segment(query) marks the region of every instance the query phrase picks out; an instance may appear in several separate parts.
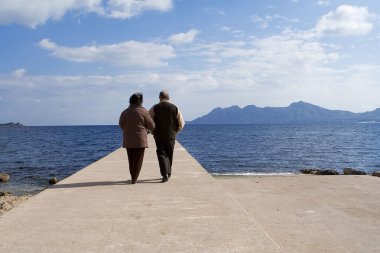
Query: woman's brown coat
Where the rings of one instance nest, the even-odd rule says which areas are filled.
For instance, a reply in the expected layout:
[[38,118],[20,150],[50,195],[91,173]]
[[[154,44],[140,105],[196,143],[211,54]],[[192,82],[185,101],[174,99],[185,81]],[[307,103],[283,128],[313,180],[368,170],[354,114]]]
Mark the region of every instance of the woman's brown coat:
[[121,113],[119,121],[119,125],[123,131],[123,148],[148,148],[147,135],[147,129],[149,129],[152,133],[155,128],[155,124],[148,112],[144,107],[140,106],[131,105]]

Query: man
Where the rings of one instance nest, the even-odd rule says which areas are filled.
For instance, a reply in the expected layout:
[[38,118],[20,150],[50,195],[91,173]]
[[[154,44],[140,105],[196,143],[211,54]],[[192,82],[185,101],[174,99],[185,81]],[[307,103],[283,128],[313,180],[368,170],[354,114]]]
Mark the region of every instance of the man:
[[169,95],[167,91],[160,91],[159,98],[160,102],[152,107],[149,112],[151,116],[154,121],[156,127],[153,133],[157,149],[156,150],[160,168],[160,172],[162,176],[162,182],[167,182],[170,177],[172,173],[172,166],[174,147],[175,143],[176,135],[181,131],[185,124],[181,113],[179,109],[173,104],[169,102]]

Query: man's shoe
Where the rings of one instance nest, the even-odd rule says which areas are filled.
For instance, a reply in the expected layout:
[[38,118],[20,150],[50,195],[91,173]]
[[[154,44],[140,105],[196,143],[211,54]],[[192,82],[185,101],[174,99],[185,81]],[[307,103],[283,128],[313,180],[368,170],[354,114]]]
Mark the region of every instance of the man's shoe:
[[168,177],[163,177],[162,180],[163,183],[168,181]]

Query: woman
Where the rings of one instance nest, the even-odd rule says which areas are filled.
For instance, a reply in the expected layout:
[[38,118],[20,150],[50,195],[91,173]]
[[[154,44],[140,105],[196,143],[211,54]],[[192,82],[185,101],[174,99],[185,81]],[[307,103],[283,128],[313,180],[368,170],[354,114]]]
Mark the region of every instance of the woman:
[[119,125],[122,129],[123,133],[123,146],[127,151],[129,164],[129,168],[132,180],[132,184],[136,183],[142,166],[145,148],[149,147],[148,146],[147,135],[147,129],[153,132],[155,125],[148,111],[142,106],[143,100],[143,93],[134,93],[130,98],[129,102],[130,106],[121,113],[119,121]]

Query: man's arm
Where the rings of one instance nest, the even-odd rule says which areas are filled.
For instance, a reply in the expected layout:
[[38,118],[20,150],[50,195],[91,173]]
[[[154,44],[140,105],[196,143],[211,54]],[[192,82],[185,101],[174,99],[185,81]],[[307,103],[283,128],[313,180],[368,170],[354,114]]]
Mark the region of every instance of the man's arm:
[[149,131],[147,132],[153,133],[155,128],[155,124],[152,118],[149,113],[146,113],[145,122],[145,126]]
[[177,119],[178,123],[178,132],[180,132],[183,128],[185,126],[185,122],[182,115],[181,111],[178,109]]
[[149,111],[149,113],[152,119],[154,119],[154,106],[152,106]]

